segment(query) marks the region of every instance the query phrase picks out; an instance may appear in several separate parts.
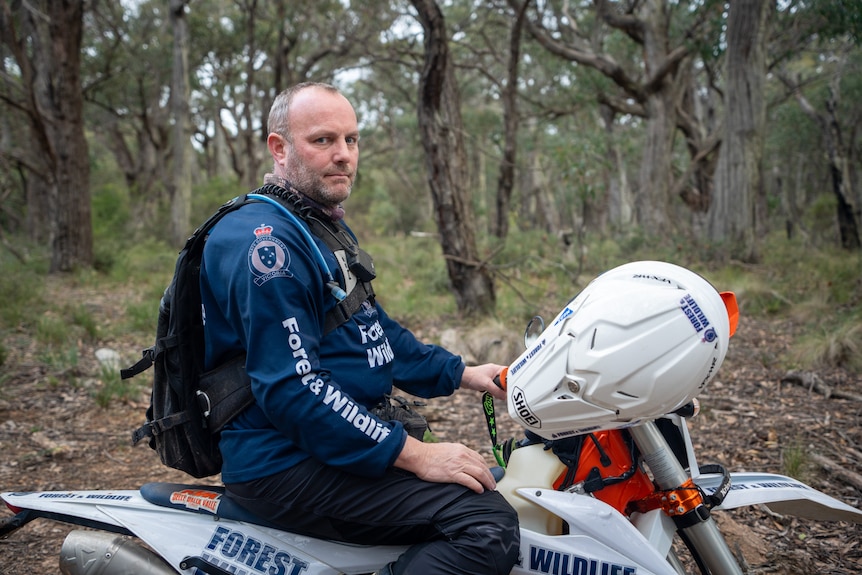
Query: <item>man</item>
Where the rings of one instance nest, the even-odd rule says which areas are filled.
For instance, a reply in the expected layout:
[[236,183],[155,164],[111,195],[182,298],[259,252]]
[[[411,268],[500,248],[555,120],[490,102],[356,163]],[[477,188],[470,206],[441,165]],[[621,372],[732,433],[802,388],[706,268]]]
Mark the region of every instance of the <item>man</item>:
[[[270,112],[267,144],[275,170],[264,179],[281,195],[298,206],[305,219],[294,219],[268,202],[254,202],[226,216],[212,231],[205,248],[201,276],[208,369],[244,351],[256,403],[223,430],[220,445],[224,460],[222,477],[230,497],[258,515],[295,533],[355,543],[412,545],[409,550],[383,572],[397,574],[508,574],[518,557],[519,537],[516,513],[495,489],[495,481],[482,457],[462,444],[422,442],[408,435],[400,422],[384,421],[370,412],[394,386],[420,397],[446,396],[459,387],[506,397],[492,382],[503,366],[491,364],[465,367],[460,358],[438,347],[422,344],[369,297],[343,324],[327,329],[330,310],[339,305],[329,275],[347,292],[361,280],[353,276],[364,273],[348,263],[345,253],[357,253],[350,236],[338,233],[343,203],[349,196],[357,172],[359,133],[355,112],[349,101],[332,86],[307,82],[278,95]],[[321,239],[302,230],[312,219],[346,243],[339,257]],[[316,241],[325,261],[325,270],[309,241]]]

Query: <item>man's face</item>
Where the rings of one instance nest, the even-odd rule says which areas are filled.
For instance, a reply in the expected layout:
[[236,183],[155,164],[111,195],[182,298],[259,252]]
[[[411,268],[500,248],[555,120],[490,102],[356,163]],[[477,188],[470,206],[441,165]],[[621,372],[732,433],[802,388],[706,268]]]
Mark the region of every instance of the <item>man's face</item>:
[[352,106],[342,95],[315,88],[309,88],[295,95],[289,111],[289,122],[293,143],[287,142],[283,166],[285,178],[301,192],[324,206],[331,207],[339,204],[349,197],[357,169],[359,152],[358,147],[359,136],[356,116]]

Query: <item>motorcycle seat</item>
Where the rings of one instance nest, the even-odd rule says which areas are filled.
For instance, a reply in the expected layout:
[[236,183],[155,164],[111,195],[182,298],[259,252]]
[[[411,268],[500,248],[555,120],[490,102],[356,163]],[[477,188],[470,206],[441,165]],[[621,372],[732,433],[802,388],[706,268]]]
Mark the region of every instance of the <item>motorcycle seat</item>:
[[240,521],[253,524],[276,528],[278,527],[250,512],[225,495],[225,490],[223,486],[161,482],[153,482],[141,486],[140,491],[143,498],[150,503],[158,506],[202,514],[224,519]]
[[[140,487],[140,492],[143,498],[148,502],[158,506],[207,515],[223,519],[233,520],[275,528],[280,528],[250,512],[225,495],[225,490],[223,486],[197,484],[188,484],[164,482],[151,482]],[[490,469],[496,481],[501,481],[506,469],[497,466]]]

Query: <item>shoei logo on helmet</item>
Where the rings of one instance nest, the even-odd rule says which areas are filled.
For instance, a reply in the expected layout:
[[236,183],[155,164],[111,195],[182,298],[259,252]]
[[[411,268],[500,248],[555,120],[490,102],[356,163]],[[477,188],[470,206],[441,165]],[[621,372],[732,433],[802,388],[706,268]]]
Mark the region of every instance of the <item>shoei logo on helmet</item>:
[[512,397],[516,412],[521,419],[529,426],[537,428],[541,428],[541,421],[532,412],[527,404],[525,395],[521,389],[515,386]]
[[[710,322],[702,311],[700,307],[690,294],[686,294],[680,301],[681,308],[691,322],[697,333],[699,333],[710,326]],[[709,338],[707,341],[715,340],[713,331],[713,336],[711,340]]]

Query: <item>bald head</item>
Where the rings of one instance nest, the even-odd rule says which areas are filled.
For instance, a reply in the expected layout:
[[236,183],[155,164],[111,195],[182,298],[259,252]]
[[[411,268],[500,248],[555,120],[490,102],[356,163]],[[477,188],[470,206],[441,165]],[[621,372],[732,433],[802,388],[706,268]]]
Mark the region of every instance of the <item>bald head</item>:
[[349,198],[358,163],[358,125],[354,109],[348,100],[335,88],[329,84],[305,83],[293,87],[281,93],[273,103],[268,122],[269,128],[268,147],[273,158],[275,173],[284,178],[301,192],[326,207],[334,207]]
[[271,107],[268,119],[268,133],[277,133],[289,139],[290,137],[289,114],[296,98],[301,93],[306,92],[306,95],[312,94],[318,91],[322,91],[334,95],[341,95],[340,91],[336,87],[329,84],[317,82],[305,82],[295,85],[281,92],[275,99]]

